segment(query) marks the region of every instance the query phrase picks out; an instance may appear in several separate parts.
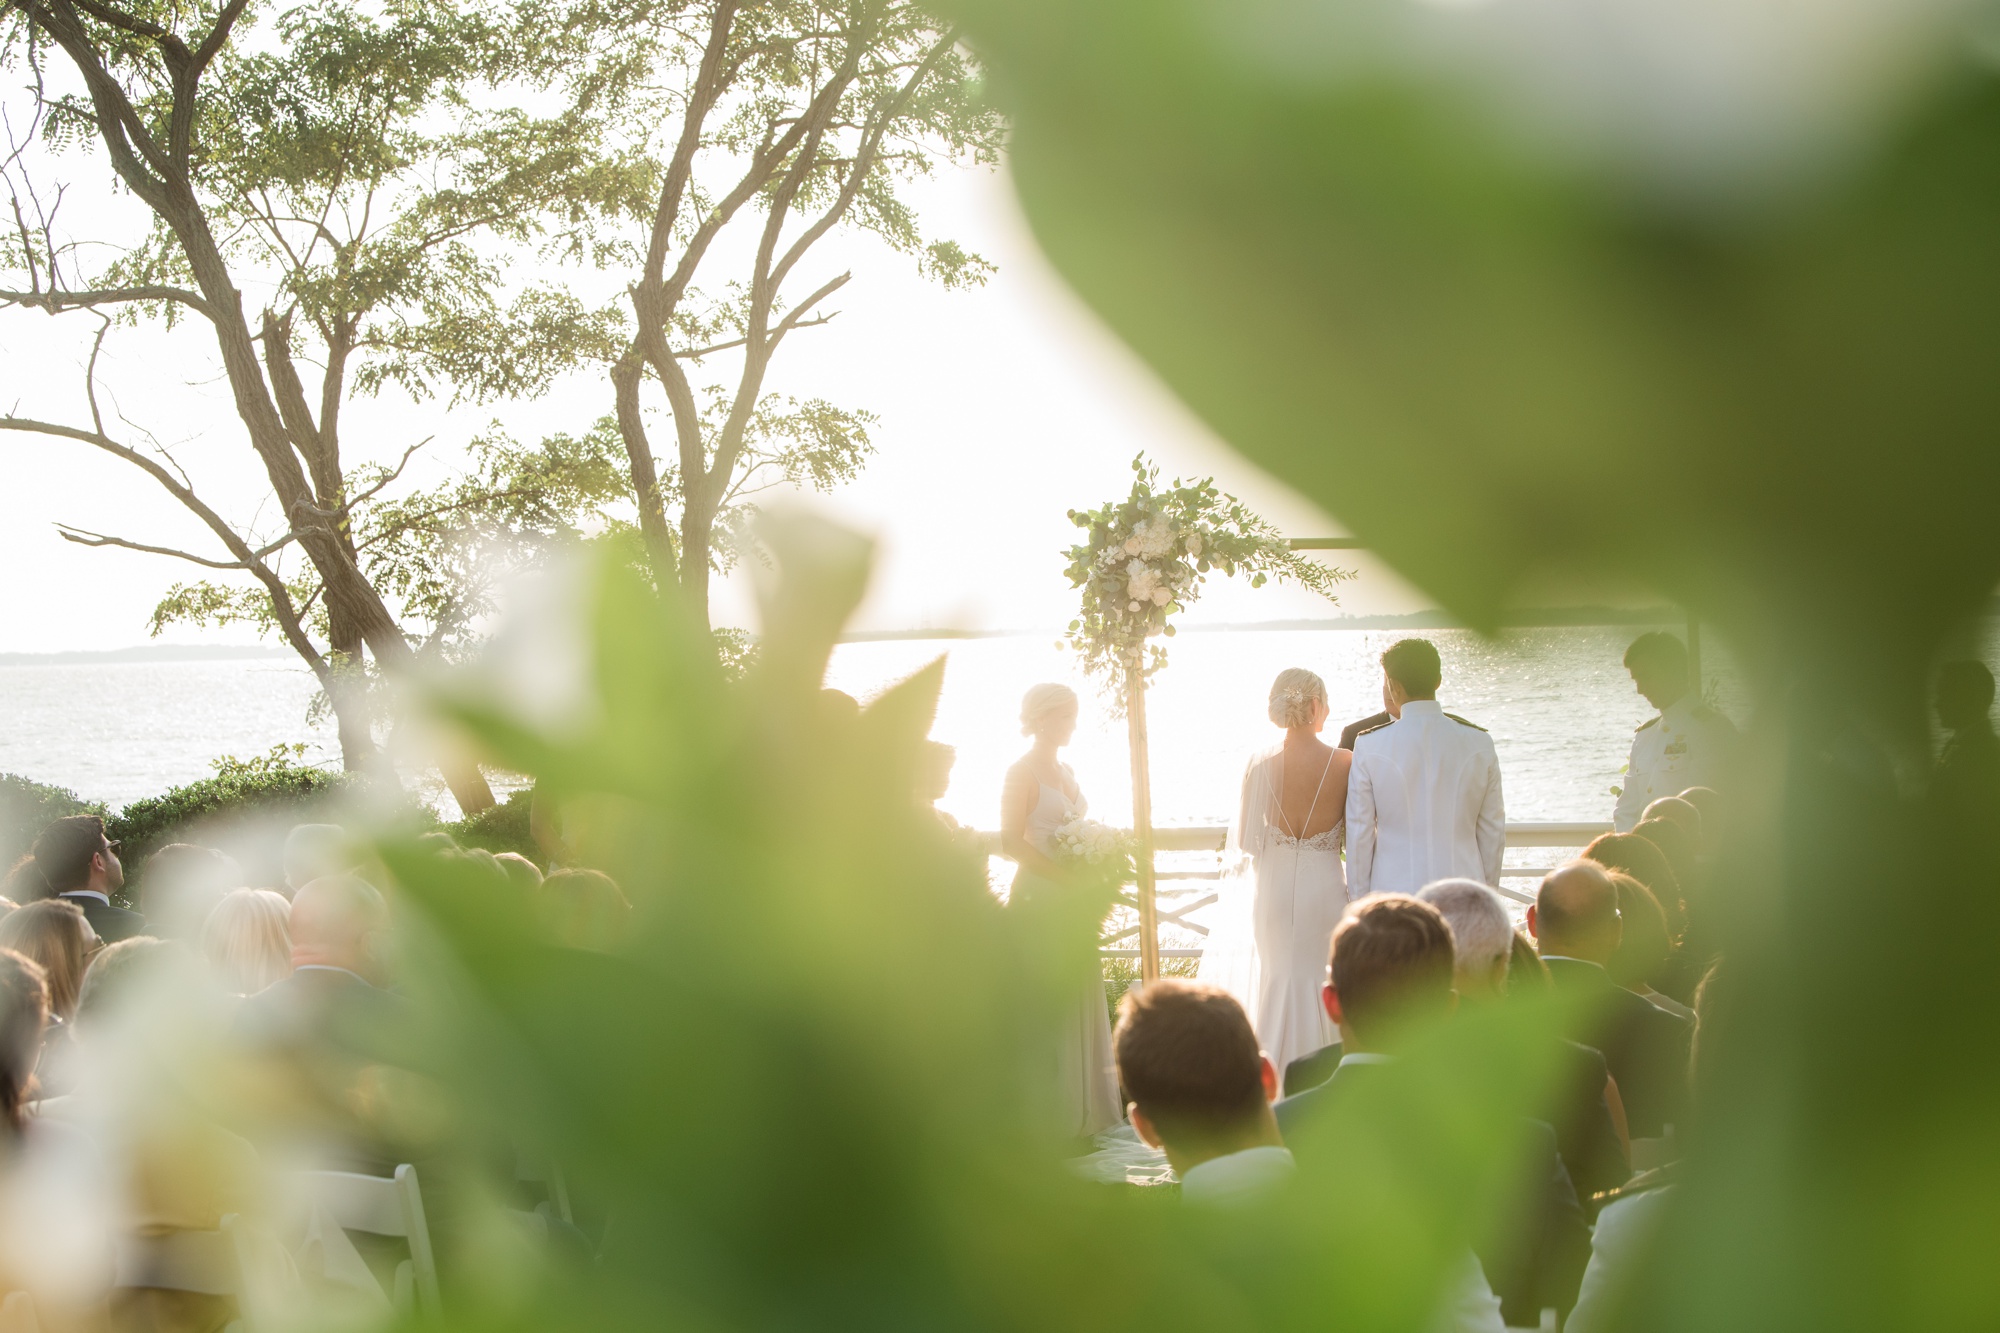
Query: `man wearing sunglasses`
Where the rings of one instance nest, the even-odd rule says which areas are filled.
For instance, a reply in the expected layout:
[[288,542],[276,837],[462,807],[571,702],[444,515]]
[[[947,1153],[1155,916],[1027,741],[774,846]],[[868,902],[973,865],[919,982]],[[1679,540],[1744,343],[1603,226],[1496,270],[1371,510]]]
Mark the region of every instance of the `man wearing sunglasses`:
[[107,945],[145,932],[145,920],[142,914],[113,904],[111,896],[124,886],[124,874],[117,841],[108,840],[101,818],[81,814],[59,819],[44,828],[33,846],[34,867],[48,886],[47,896],[69,900],[81,908],[94,931]]

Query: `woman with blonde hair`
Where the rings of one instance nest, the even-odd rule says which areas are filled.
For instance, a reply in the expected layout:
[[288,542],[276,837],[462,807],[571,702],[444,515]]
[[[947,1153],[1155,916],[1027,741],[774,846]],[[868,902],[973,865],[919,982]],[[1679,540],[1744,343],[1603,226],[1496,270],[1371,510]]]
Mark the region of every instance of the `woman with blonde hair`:
[[[1058,897],[1066,890],[1068,875],[1055,858],[1053,840],[1059,828],[1085,815],[1089,806],[1071,769],[1059,760],[1059,752],[1073,737],[1080,714],[1076,692],[1057,682],[1033,685],[1024,696],[1020,715],[1023,734],[1032,739],[1032,749],[1009,769],[1003,786],[1000,831],[1001,852],[1019,866],[1009,896],[1009,907],[1026,907]],[[1102,968],[1085,979],[1062,1039],[1056,1076],[1065,1130],[1079,1137],[1094,1135],[1121,1122],[1122,1116]]]
[[252,995],[293,974],[292,949],[289,932],[290,904],[283,895],[271,890],[242,888],[226,893],[210,913],[202,929],[202,949],[212,974],[227,992],[238,995]]
[[1267,698],[1267,717],[1285,733],[1281,743],[1253,757],[1245,769],[1238,817],[1230,832],[1223,879],[1199,976],[1234,993],[1250,1015],[1261,1045],[1278,1070],[1329,1045],[1337,1035],[1321,1001],[1331,935],[1348,903],[1342,858],[1346,796],[1352,752],[1329,746],[1319,737],[1330,712],[1325,682],[1309,669],[1291,668],[1278,673]]
[[23,905],[0,921],[0,947],[14,950],[39,965],[45,975],[51,1016],[64,1024],[74,1017],[85,969],[102,944],[81,909],[72,902],[60,899],[44,899]]

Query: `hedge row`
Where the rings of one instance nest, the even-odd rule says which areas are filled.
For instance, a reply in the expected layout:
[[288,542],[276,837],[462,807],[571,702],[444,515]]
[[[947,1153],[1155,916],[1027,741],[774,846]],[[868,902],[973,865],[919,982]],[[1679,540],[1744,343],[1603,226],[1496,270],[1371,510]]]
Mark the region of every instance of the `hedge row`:
[[[124,863],[134,884],[146,857],[165,845],[266,819],[286,824],[336,819],[341,797],[353,794],[358,779],[271,756],[249,761],[222,760],[215,776],[172,788],[160,795],[135,801],[115,813],[66,789],[11,774],[0,774],[0,869],[27,853],[40,830],[54,819],[76,814],[95,814],[105,819],[108,836],[122,842]],[[493,851],[516,851],[540,861],[529,827],[530,791],[521,791],[484,813],[446,824],[426,807],[411,801],[406,813],[410,823],[448,832],[462,846]]]

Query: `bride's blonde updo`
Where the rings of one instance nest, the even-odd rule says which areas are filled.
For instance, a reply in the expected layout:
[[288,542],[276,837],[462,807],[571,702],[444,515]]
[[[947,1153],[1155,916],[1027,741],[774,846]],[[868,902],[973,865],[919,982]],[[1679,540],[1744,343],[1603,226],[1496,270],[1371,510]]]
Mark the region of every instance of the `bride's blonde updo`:
[[1072,689],[1060,683],[1044,683],[1031,686],[1023,698],[1020,717],[1023,736],[1037,736],[1047,720],[1061,711],[1078,709],[1078,697]]
[[1314,703],[1325,704],[1328,698],[1324,682],[1317,674],[1302,668],[1292,668],[1282,671],[1276,678],[1269,693],[1268,716],[1273,723],[1286,729],[1310,725],[1312,719]]

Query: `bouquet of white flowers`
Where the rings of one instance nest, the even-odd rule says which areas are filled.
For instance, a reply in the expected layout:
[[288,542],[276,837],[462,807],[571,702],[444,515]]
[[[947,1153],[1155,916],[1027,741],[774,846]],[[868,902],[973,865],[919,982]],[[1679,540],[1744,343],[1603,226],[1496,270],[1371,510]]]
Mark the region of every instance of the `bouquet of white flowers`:
[[1051,836],[1052,858],[1068,866],[1109,867],[1129,858],[1131,850],[1130,836],[1127,832],[1087,818],[1076,818],[1057,828]]

